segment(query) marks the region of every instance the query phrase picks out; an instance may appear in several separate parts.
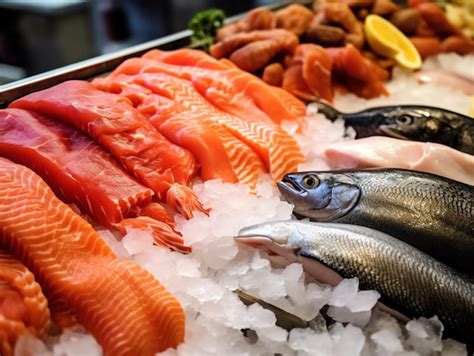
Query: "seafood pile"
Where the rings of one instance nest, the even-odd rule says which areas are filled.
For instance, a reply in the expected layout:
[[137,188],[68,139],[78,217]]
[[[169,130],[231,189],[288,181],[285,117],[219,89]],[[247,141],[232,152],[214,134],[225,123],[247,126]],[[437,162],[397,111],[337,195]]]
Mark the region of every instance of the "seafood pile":
[[[227,58],[240,68],[257,74],[267,83],[281,87],[304,99],[321,98],[332,102],[335,92],[351,92],[361,97],[369,99],[388,94],[384,84],[389,79],[391,71],[398,58],[389,46],[393,42],[412,53],[400,63],[417,68],[416,49],[423,59],[444,52],[466,54],[474,52],[474,40],[450,23],[448,18],[438,4],[426,0],[409,2],[409,8],[401,8],[390,0],[320,0],[313,3],[313,10],[299,4],[293,4],[275,12],[262,7],[255,9],[238,22],[229,24],[218,30],[215,37],[216,43],[209,47],[210,54],[217,58]],[[368,22],[373,15],[383,17],[396,27],[393,31],[381,26],[380,21],[372,26]]]
[[[461,113],[434,107],[393,105],[349,113],[320,102],[307,105],[286,90],[271,85],[225,59],[219,60],[199,50],[182,49],[173,51],[152,50],[141,57],[127,59],[112,72],[91,82],[72,80],[18,99],[0,111],[0,354],[73,355],[80,349],[89,355],[262,354],[304,355],[317,353],[335,355],[425,355],[440,352],[463,355],[474,331],[473,231],[474,173],[474,121]],[[333,50],[344,69],[368,61],[351,45]],[[297,47],[295,57],[307,58],[321,52],[316,44]],[[321,91],[330,90],[330,82],[317,82]],[[415,92],[437,86],[416,84]],[[282,33],[278,41],[292,41]],[[375,86],[362,86],[362,92]]]

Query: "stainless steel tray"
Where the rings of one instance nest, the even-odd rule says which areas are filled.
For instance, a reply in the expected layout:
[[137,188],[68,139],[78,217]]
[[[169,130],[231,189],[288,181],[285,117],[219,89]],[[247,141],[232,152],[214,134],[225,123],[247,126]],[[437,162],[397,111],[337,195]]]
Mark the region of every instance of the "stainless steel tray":
[[[80,79],[89,79],[103,74],[112,70],[125,60],[131,57],[139,56],[150,50],[155,48],[159,49],[170,50],[187,47],[191,47],[191,31],[186,30],[177,33],[111,53],[99,56],[73,64],[49,71],[1,86],[0,87],[0,107],[6,106],[10,102],[29,93],[47,88],[67,80]],[[277,10],[295,1],[285,1],[268,6],[271,10]],[[246,12],[226,19],[225,23],[230,23],[235,21],[246,15]],[[308,5],[312,1],[296,1],[301,4]]]

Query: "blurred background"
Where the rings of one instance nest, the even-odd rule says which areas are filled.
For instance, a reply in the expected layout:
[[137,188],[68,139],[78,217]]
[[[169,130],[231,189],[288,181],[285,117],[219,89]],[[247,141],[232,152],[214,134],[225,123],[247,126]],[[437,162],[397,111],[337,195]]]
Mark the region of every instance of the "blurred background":
[[268,0],[241,0],[237,1],[225,0],[208,1],[203,0],[33,0],[0,0],[0,85],[102,54],[167,35],[187,28],[187,23],[196,12],[211,7],[223,8],[227,16],[235,15],[258,6],[281,2]]

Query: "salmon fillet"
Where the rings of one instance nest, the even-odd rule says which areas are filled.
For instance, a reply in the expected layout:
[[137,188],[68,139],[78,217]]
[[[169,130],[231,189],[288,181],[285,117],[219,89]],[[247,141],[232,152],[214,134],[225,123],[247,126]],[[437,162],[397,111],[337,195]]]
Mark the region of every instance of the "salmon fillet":
[[[240,140],[244,142],[256,152],[263,162],[274,179],[278,179],[286,173],[297,169],[298,165],[302,163],[304,159],[297,143],[292,137],[277,125],[270,121],[261,122],[259,119],[250,118],[247,120],[231,115],[211,116],[211,119],[225,126],[227,130]],[[207,86],[202,83],[197,83],[192,80],[193,72],[196,70],[191,67],[184,67],[166,64],[153,60],[141,58],[132,58],[123,63],[111,74],[111,78],[124,74],[133,76],[133,75],[149,73],[158,73],[170,75],[178,78],[187,79],[193,83],[195,88],[202,94],[199,89],[203,84],[208,92],[215,88]],[[239,109],[235,108],[238,113]],[[208,100],[208,96],[204,95]]]
[[[116,230],[119,224],[126,218],[126,225],[134,215],[151,202],[154,192],[137,182],[123,170],[111,155],[107,153],[91,139],[74,128],[63,123],[52,120],[42,115],[20,109],[0,109],[0,155],[17,163],[27,166],[43,178],[63,201],[76,204],[81,211],[103,226]],[[154,231],[155,243],[180,251],[189,251],[189,248],[183,246],[183,239],[178,235],[172,236],[167,232],[163,236],[161,228]],[[150,225],[144,224],[142,228],[146,229]],[[169,217],[162,221],[173,220]]]
[[150,355],[178,345],[184,340],[184,313],[179,303],[154,277],[132,261],[118,259],[91,226],[57,198],[43,180],[26,167],[15,164],[5,159],[0,159],[0,244],[29,268],[34,274],[48,298],[64,301],[77,317],[79,322],[89,330],[103,348],[106,354],[115,355]]
[[4,356],[9,356],[14,354],[14,346],[19,336],[27,332],[32,334],[42,339],[45,339],[50,325],[50,312],[48,308],[48,303],[41,289],[40,285],[36,282],[33,274],[18,260],[2,249],[0,243],[0,354]]
[[[225,111],[223,103],[217,99],[223,100],[227,97],[228,102],[230,99],[232,105],[240,107],[241,115],[246,114],[244,118],[248,119],[252,117],[252,113],[245,109],[244,103],[238,99],[233,99],[235,95],[242,93],[253,101],[254,105],[262,111],[276,123],[280,123],[285,120],[298,120],[305,115],[306,107],[302,102],[286,91],[281,89],[270,86],[257,77],[223,61],[219,61],[212,57],[201,51],[190,49],[182,49],[174,51],[165,51],[153,50],[146,53],[143,57],[157,60],[165,63],[187,68],[184,72],[189,71],[190,68],[201,69],[201,71],[194,70],[194,73],[181,74],[193,78],[193,82],[208,77],[212,78],[211,90],[217,90],[221,86],[227,90],[215,100],[211,100],[212,96],[203,95],[215,105]],[[209,69],[213,69],[220,72],[215,74],[209,73]],[[228,113],[236,115],[239,111],[233,111]],[[225,106],[229,111],[232,106]]]
[[[180,104],[180,112],[176,113],[172,118],[165,121],[159,126],[164,135],[167,137],[174,132],[180,134],[179,127],[184,132],[187,128],[187,123],[199,124],[212,129],[216,136],[220,141],[223,147],[224,154],[232,172],[239,182],[250,185],[254,189],[259,177],[266,172],[264,164],[256,153],[240,140],[231,133],[222,122],[222,118],[229,115],[220,111],[210,104],[196,91],[191,82],[164,74],[158,73],[145,74],[137,75],[135,81],[140,84],[171,99]],[[214,159],[214,161],[210,160],[207,162],[215,162],[214,166],[220,165],[224,162]],[[202,174],[203,180],[212,179],[206,177],[210,174]],[[212,166],[207,169],[212,170]],[[219,172],[222,168],[216,171]]]

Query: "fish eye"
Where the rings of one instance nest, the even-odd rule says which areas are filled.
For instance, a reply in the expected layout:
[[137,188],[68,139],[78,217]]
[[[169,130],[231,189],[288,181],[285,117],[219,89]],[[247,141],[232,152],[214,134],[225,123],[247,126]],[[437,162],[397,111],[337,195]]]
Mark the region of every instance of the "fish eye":
[[396,122],[403,125],[411,125],[413,122],[413,118],[411,116],[407,115],[402,115],[396,118]]
[[312,175],[307,175],[303,178],[302,182],[304,187],[308,189],[312,189],[317,187],[319,184],[319,180],[316,176]]

